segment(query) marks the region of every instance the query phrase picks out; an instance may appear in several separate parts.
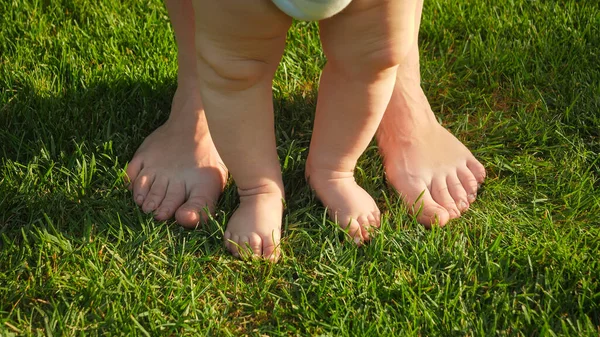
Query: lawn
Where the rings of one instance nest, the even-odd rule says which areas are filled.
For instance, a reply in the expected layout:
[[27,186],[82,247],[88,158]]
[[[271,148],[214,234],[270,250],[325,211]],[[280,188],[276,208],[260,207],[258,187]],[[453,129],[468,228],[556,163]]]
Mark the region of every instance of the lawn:
[[471,149],[487,168],[489,177],[470,212],[441,229],[425,230],[408,214],[393,189],[386,184],[375,142],[362,156],[356,178],[376,198],[384,214],[382,228],[371,243],[360,248],[343,240],[343,232],[327,220],[324,210],[305,183],[303,173],[315,105],[319,73],[324,61],[315,24],[297,23],[290,29],[287,49],[273,85],[279,152],[287,191],[282,260],[277,264],[233,259],[222,246],[223,226],[237,204],[235,187],[229,184],[219,204],[219,212],[209,225],[190,232],[171,222],[157,222],[137,208],[124,185],[124,167],[146,135],[166,120],[176,85],[176,45],[162,1],[2,0],[0,10],[0,336],[25,335],[69,336],[82,335],[185,335],[322,335],[507,336],[600,335],[600,6],[597,1],[484,1],[426,0],[421,35],[423,86],[440,121]]

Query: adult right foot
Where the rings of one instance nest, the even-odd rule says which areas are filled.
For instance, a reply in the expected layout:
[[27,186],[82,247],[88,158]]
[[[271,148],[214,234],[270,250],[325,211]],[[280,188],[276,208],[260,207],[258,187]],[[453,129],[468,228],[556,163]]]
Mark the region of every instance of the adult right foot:
[[377,133],[378,146],[383,157],[387,179],[400,194],[412,213],[416,215],[419,222],[427,227],[435,223],[443,227],[450,219],[458,218],[476,199],[478,187],[484,180],[486,175],[484,167],[460,141],[438,123],[418,80],[418,74],[406,77],[399,73],[392,98]]
[[227,171],[211,139],[198,90],[193,86],[180,86],[174,95],[171,114],[167,122],[158,128],[146,138],[135,154],[128,166],[127,173],[135,202],[147,213],[153,212],[157,220],[166,220],[175,216],[177,222],[186,228],[193,228],[207,219],[207,209],[211,214],[227,180]]

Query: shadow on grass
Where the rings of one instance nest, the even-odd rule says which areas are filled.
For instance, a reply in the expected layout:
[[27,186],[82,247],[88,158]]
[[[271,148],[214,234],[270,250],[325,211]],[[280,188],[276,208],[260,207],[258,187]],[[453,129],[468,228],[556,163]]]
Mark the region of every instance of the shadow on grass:
[[[176,81],[160,82],[141,82],[126,78],[113,81],[92,83],[87,85],[71,83],[60,93],[39,93],[31,82],[17,82],[0,97],[5,103],[0,111],[0,150],[3,156],[2,181],[0,185],[0,209],[8,210],[0,215],[0,232],[20,236],[20,228],[51,226],[68,238],[79,242],[91,226],[101,231],[124,226],[136,231],[143,226],[155,224],[161,226],[138,208],[125,188],[124,168],[146,136],[168,118],[172,98],[176,90]],[[315,92],[306,96],[276,97],[274,104],[276,115],[276,134],[284,179],[291,207],[307,201],[300,197],[308,191],[304,178],[304,164],[308,147],[316,98]],[[224,223],[237,204],[237,194],[231,182],[222,196],[215,221],[201,231],[184,231],[174,224],[168,227],[177,235],[201,235],[214,238],[210,244],[220,248]]]

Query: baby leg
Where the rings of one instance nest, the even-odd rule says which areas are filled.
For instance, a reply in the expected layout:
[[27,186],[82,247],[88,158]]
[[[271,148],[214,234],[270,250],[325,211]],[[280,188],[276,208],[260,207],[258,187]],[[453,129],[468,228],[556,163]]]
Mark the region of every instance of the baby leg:
[[322,75],[315,123],[306,170],[309,183],[329,211],[331,216],[347,229],[357,243],[369,239],[368,226],[379,226],[379,210],[373,199],[354,181],[353,172],[358,159],[373,138],[391,96],[394,85],[397,66],[404,50],[399,39],[398,25],[396,17],[402,2],[397,0],[354,0],[344,11],[330,19],[321,22],[321,39],[328,61]]
[[196,31],[196,44],[200,94],[204,103],[209,128],[217,150],[235,180],[240,196],[240,205],[229,220],[224,238],[226,247],[237,257],[241,252],[240,248],[251,248],[253,254],[275,260],[277,258],[283,208],[282,200],[284,196],[280,167],[276,151],[272,97],[272,79],[283,51],[287,31],[292,20],[280,11],[268,0],[254,1],[224,0],[194,0]]

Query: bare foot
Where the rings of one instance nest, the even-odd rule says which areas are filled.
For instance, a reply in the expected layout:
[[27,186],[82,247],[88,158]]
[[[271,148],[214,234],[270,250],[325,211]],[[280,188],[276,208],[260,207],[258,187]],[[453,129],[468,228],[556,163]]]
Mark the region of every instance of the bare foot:
[[330,218],[344,228],[353,239],[356,244],[360,244],[370,239],[369,232],[371,227],[379,228],[380,222],[380,212],[373,198],[363,189],[356,183],[352,172],[339,172],[328,170],[311,168],[309,159],[307,163],[306,174],[309,184],[323,204],[327,207]]
[[180,86],[174,96],[171,114],[168,121],[147,137],[137,151],[127,168],[127,174],[131,182],[130,186],[135,202],[147,213],[154,212],[156,220],[167,220],[175,215],[176,221],[185,227],[192,228],[207,219],[206,208],[212,213],[226,182],[227,171],[214,146],[209,133],[201,101],[196,88]]
[[404,80],[399,76],[391,99],[377,134],[378,145],[383,158],[387,178],[404,199],[419,222],[428,227],[435,223],[443,226],[451,219],[459,217],[476,199],[478,187],[484,180],[486,175],[484,167],[463,144],[438,123],[422,90],[418,81],[408,79]]
[[229,220],[224,236],[225,245],[234,256],[244,258],[250,258],[261,257],[266,258],[274,262],[278,260],[280,256],[280,250],[279,246],[281,235],[281,226],[283,210],[283,190],[278,188],[270,188],[266,185],[252,190],[239,190],[240,200],[240,205]]

